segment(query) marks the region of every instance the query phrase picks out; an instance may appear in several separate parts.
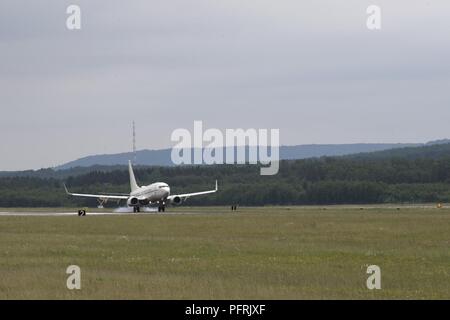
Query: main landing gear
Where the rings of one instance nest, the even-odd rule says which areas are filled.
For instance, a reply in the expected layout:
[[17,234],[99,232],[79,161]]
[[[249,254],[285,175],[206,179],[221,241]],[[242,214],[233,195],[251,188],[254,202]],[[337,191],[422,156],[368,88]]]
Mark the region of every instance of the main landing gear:
[[[165,212],[165,205],[163,204],[158,207],[158,212]],[[138,206],[134,206],[133,208],[133,212],[135,213],[139,213],[140,211],[140,207]]]
[[158,207],[158,212],[165,212],[166,201],[164,200],[160,201],[158,203],[159,206]]

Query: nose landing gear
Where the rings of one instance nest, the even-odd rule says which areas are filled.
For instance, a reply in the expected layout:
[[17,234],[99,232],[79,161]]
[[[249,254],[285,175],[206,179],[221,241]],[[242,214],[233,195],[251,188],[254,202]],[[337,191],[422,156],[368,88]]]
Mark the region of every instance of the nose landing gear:
[[140,212],[140,207],[135,206],[134,208],[133,206],[133,212],[136,213]]

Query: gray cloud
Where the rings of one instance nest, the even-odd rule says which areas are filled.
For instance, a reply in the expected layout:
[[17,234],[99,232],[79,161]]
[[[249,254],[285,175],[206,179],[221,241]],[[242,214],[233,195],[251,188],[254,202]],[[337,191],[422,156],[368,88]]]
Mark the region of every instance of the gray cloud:
[[[449,101],[450,70],[448,33],[450,26],[448,1],[376,1],[383,9],[383,29],[377,32],[370,32],[365,28],[366,8],[373,2],[356,0],[342,2],[327,0],[303,1],[197,0],[143,1],[10,1],[0,3],[0,148],[2,155],[0,170],[47,167],[90,154],[129,151],[131,143],[130,125],[134,118],[138,124],[138,148],[171,147],[170,134],[176,127],[192,128],[193,120],[203,120],[206,127],[229,128],[280,128],[281,144],[371,142],[419,142],[449,136],[446,119],[450,116]],[[82,8],[82,31],[69,31],[65,29],[66,7],[74,2]]]

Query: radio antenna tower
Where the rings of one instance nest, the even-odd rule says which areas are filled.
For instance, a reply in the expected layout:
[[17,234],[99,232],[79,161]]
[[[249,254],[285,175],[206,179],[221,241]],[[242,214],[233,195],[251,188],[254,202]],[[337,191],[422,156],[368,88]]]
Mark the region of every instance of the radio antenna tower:
[[136,134],[135,127],[135,123],[134,119],[132,123],[133,137],[133,164],[136,164]]

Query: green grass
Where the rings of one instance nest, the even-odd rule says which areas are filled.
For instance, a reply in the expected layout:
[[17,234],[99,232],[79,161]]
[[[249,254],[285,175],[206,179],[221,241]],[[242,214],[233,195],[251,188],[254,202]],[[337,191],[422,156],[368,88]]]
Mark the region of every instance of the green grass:
[[[450,210],[444,209],[397,208],[321,207],[285,207],[241,208],[234,214],[227,208],[193,208],[179,207],[176,212],[200,214],[89,216],[84,217],[12,216],[0,216],[0,299],[387,299],[450,299]],[[380,265],[382,274],[382,290],[368,290],[366,286],[366,267],[373,264]],[[82,289],[71,291],[66,288],[66,268],[72,263],[81,267]]]

